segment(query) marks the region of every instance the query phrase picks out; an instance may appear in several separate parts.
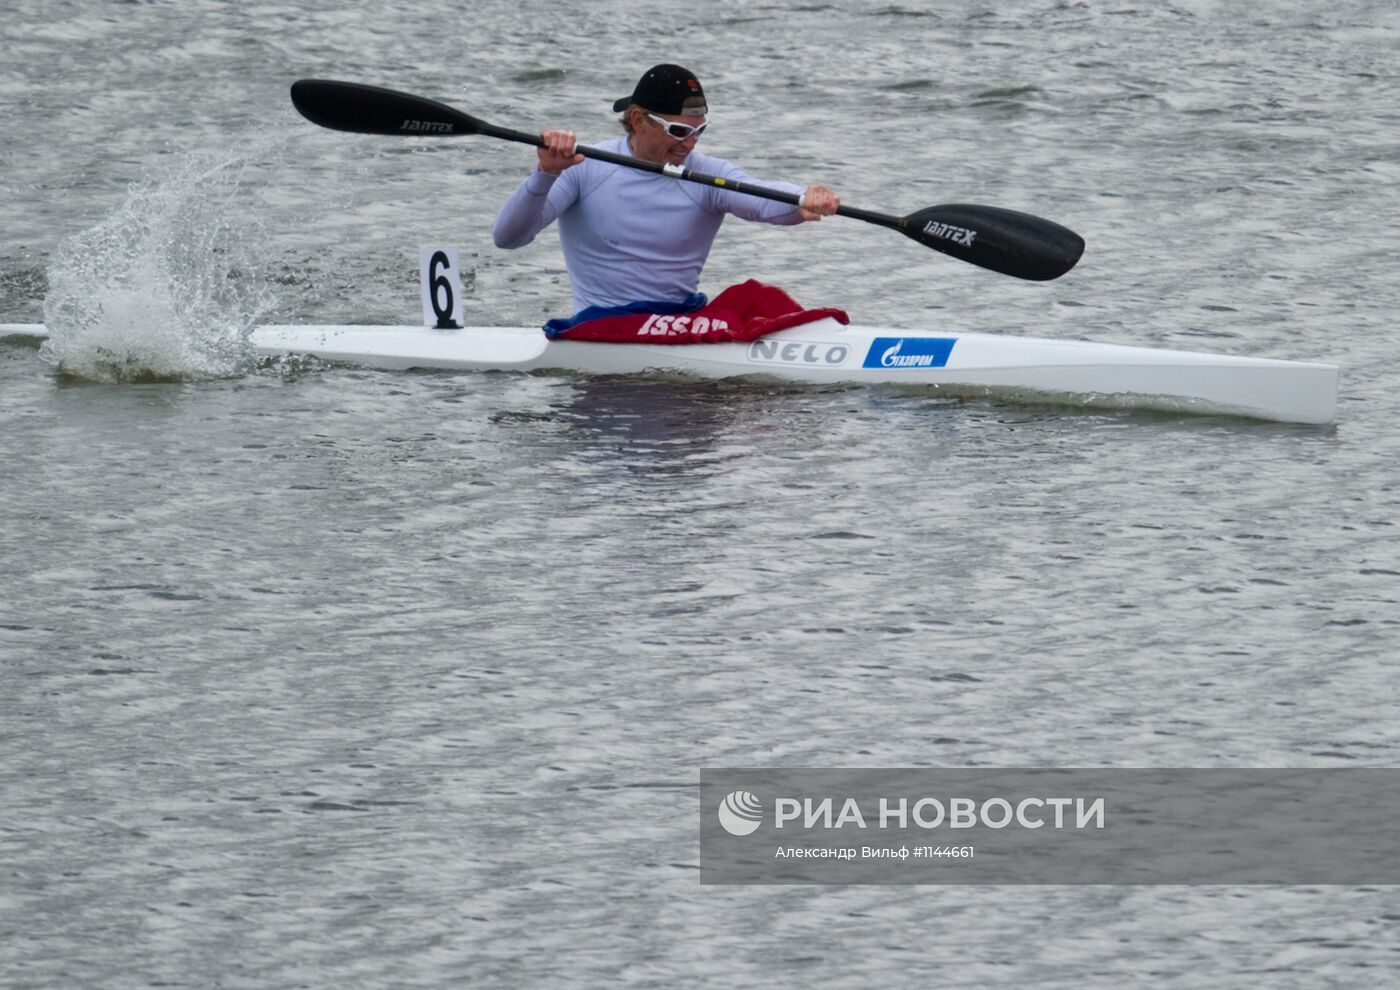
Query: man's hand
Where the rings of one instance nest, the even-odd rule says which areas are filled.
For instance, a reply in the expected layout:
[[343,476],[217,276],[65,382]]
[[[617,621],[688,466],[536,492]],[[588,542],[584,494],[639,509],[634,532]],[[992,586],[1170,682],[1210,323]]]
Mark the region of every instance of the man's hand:
[[575,136],[572,131],[542,130],[541,137],[546,145],[538,150],[539,170],[552,175],[559,175],[566,169],[584,161],[584,156],[577,154],[575,150]]
[[839,197],[831,190],[823,186],[811,186],[806,189],[801,199],[800,212],[803,221],[818,221],[822,216],[833,215],[840,206]]

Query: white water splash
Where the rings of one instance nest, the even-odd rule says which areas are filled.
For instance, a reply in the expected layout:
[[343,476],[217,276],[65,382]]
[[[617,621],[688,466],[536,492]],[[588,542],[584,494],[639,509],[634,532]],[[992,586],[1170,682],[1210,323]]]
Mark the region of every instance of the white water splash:
[[222,152],[187,152],[172,157],[131,188],[124,203],[97,226],[60,242],[50,260],[44,315],[49,337],[40,353],[66,373],[98,381],[184,380],[229,377],[252,368],[254,357],[248,335],[274,301],[260,273],[258,244],[263,240],[257,211],[249,204],[249,170],[276,150],[277,138],[270,136],[241,141],[236,149]]

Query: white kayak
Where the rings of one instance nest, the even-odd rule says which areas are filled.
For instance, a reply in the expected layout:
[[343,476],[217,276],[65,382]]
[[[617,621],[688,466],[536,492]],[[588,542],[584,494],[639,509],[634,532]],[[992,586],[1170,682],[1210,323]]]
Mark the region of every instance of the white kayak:
[[[845,326],[828,319],[775,333],[750,343],[672,345],[598,343],[549,339],[536,327],[478,327],[450,330],[403,326],[281,325],[257,327],[251,341],[261,355],[298,354],[390,370],[419,369],[525,371],[562,370],[592,374],[675,373],[703,378],[767,377],[812,384],[857,383],[923,386],[958,396],[989,395],[1029,401],[1231,415],[1286,422],[1327,424],[1335,418],[1339,371],[1332,365],[1099,343],[972,333],[945,333],[865,326]],[[0,324],[0,335],[46,336],[45,327],[37,324]]]

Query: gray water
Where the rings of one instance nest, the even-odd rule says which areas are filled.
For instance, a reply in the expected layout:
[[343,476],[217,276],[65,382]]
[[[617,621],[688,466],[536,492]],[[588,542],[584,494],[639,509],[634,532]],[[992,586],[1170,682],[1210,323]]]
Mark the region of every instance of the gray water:
[[[1400,12],[1388,2],[935,3],[426,3],[8,0],[0,30],[0,323],[77,312],[64,370],[28,342],[0,342],[0,983],[14,987],[641,986],[1325,987],[1384,986],[1400,961],[1400,899],[1385,887],[714,888],[697,883],[700,766],[1393,767],[1400,759],[1394,663],[1400,584],[1395,257],[1400,253]],[[866,323],[1032,334],[1332,362],[1343,368],[1339,422],[1328,428],[946,399],[915,390],[496,375],[401,374],[253,360],[228,351],[252,322],[416,322],[418,244],[461,244],[472,323],[533,323],[567,308],[567,282],[553,235],[516,254],[489,245],[493,211],[532,163],[529,149],[487,140],[399,142],[319,131],[293,114],[285,91],[298,76],[358,79],[431,95],[505,126],[567,125],[596,140],[615,133],[607,108],[647,65],[666,59],[696,70],[714,108],[705,146],[762,177],[831,184],[849,204],[898,212],[959,200],[1020,208],[1073,226],[1090,244],[1081,266],[1059,282],[1031,285],[965,266],[880,229],[836,219],[790,231],[727,223],[702,288],[756,276]]]

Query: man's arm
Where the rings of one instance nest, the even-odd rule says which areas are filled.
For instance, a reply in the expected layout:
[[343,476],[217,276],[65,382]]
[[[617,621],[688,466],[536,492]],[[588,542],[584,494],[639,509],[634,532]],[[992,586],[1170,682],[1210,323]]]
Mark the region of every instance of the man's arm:
[[556,181],[565,170],[585,161],[584,157],[574,152],[575,139],[572,132],[545,130],[540,133],[546,145],[537,151],[538,167],[515,191],[498,212],[493,229],[493,241],[498,248],[515,249],[530,243],[538,233],[550,224],[573,198],[567,186],[554,193]]

